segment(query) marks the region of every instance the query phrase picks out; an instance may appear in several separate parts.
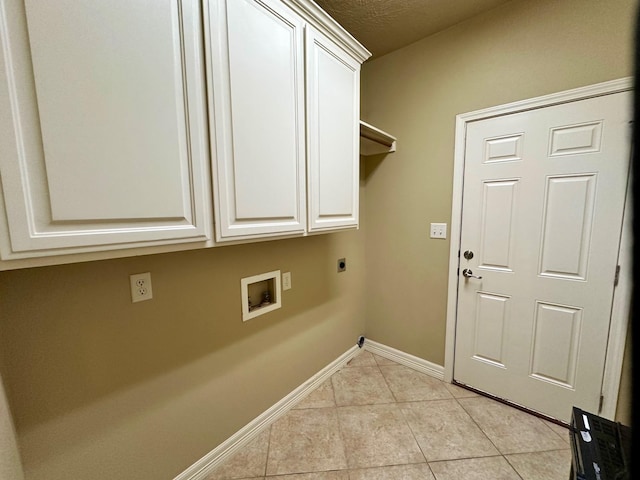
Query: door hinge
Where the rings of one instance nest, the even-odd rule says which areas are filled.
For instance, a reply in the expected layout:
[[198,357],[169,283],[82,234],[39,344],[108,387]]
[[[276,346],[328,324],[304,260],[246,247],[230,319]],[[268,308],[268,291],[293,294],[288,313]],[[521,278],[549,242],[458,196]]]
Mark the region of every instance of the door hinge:
[[599,415],[602,411],[604,399],[604,395],[601,394],[600,396],[598,409],[598,413]]
[[614,280],[614,287],[619,285],[620,269],[621,269],[620,265],[617,265],[616,268]]

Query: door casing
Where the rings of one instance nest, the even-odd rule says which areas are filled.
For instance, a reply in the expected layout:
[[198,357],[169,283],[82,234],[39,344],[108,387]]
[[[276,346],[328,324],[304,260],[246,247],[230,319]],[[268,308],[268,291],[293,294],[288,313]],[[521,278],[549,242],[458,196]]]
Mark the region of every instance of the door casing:
[[[445,351],[444,380],[449,383],[453,380],[455,340],[458,296],[458,275],[462,214],[463,182],[465,156],[466,131],[468,122],[566,103],[594,97],[633,90],[632,77],[624,78],[498,106],[457,115],[456,120],[452,209],[450,235],[451,241],[450,246]],[[614,294],[602,390],[604,398],[600,415],[611,420],[615,418],[630,309],[631,291],[631,251],[632,239],[630,190],[627,194],[618,261],[621,268],[619,282]]]

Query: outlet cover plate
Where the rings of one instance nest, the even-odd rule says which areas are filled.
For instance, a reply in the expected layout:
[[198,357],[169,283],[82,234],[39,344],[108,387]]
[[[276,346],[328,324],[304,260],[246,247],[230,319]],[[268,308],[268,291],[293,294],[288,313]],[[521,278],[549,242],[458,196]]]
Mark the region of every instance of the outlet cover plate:
[[342,258],[337,260],[337,272],[342,272],[346,271],[346,258]]
[[145,273],[130,275],[130,282],[132,303],[153,299],[150,272],[145,272]]

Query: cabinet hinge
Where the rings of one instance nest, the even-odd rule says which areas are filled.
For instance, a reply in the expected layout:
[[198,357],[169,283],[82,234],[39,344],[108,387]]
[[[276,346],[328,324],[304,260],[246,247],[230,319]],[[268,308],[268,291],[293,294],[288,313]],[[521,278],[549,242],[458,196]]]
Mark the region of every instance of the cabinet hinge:
[[599,415],[602,411],[604,399],[604,395],[601,394],[600,396],[598,409],[598,413]]
[[620,274],[620,269],[621,269],[620,265],[617,265],[616,268],[614,280],[614,287],[617,286],[618,286]]

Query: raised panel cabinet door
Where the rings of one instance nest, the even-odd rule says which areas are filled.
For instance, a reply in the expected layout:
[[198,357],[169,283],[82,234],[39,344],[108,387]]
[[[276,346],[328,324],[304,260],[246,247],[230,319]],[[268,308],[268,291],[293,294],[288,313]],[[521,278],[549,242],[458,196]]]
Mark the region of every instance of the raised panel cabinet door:
[[9,259],[183,242],[203,242],[211,237],[209,160],[201,38],[201,10],[197,0],[47,0],[5,0],[0,7],[0,159],[4,208],[9,235],[2,240],[2,259]]
[[306,33],[308,160],[308,172],[309,232],[354,227],[358,227],[359,183],[359,97],[360,63],[324,35],[307,25]]
[[262,0],[213,0],[208,3],[207,23],[206,27],[210,83],[211,138],[216,152],[213,167],[217,241],[248,239],[288,234],[302,234],[305,230],[305,177],[303,21],[280,1]]

